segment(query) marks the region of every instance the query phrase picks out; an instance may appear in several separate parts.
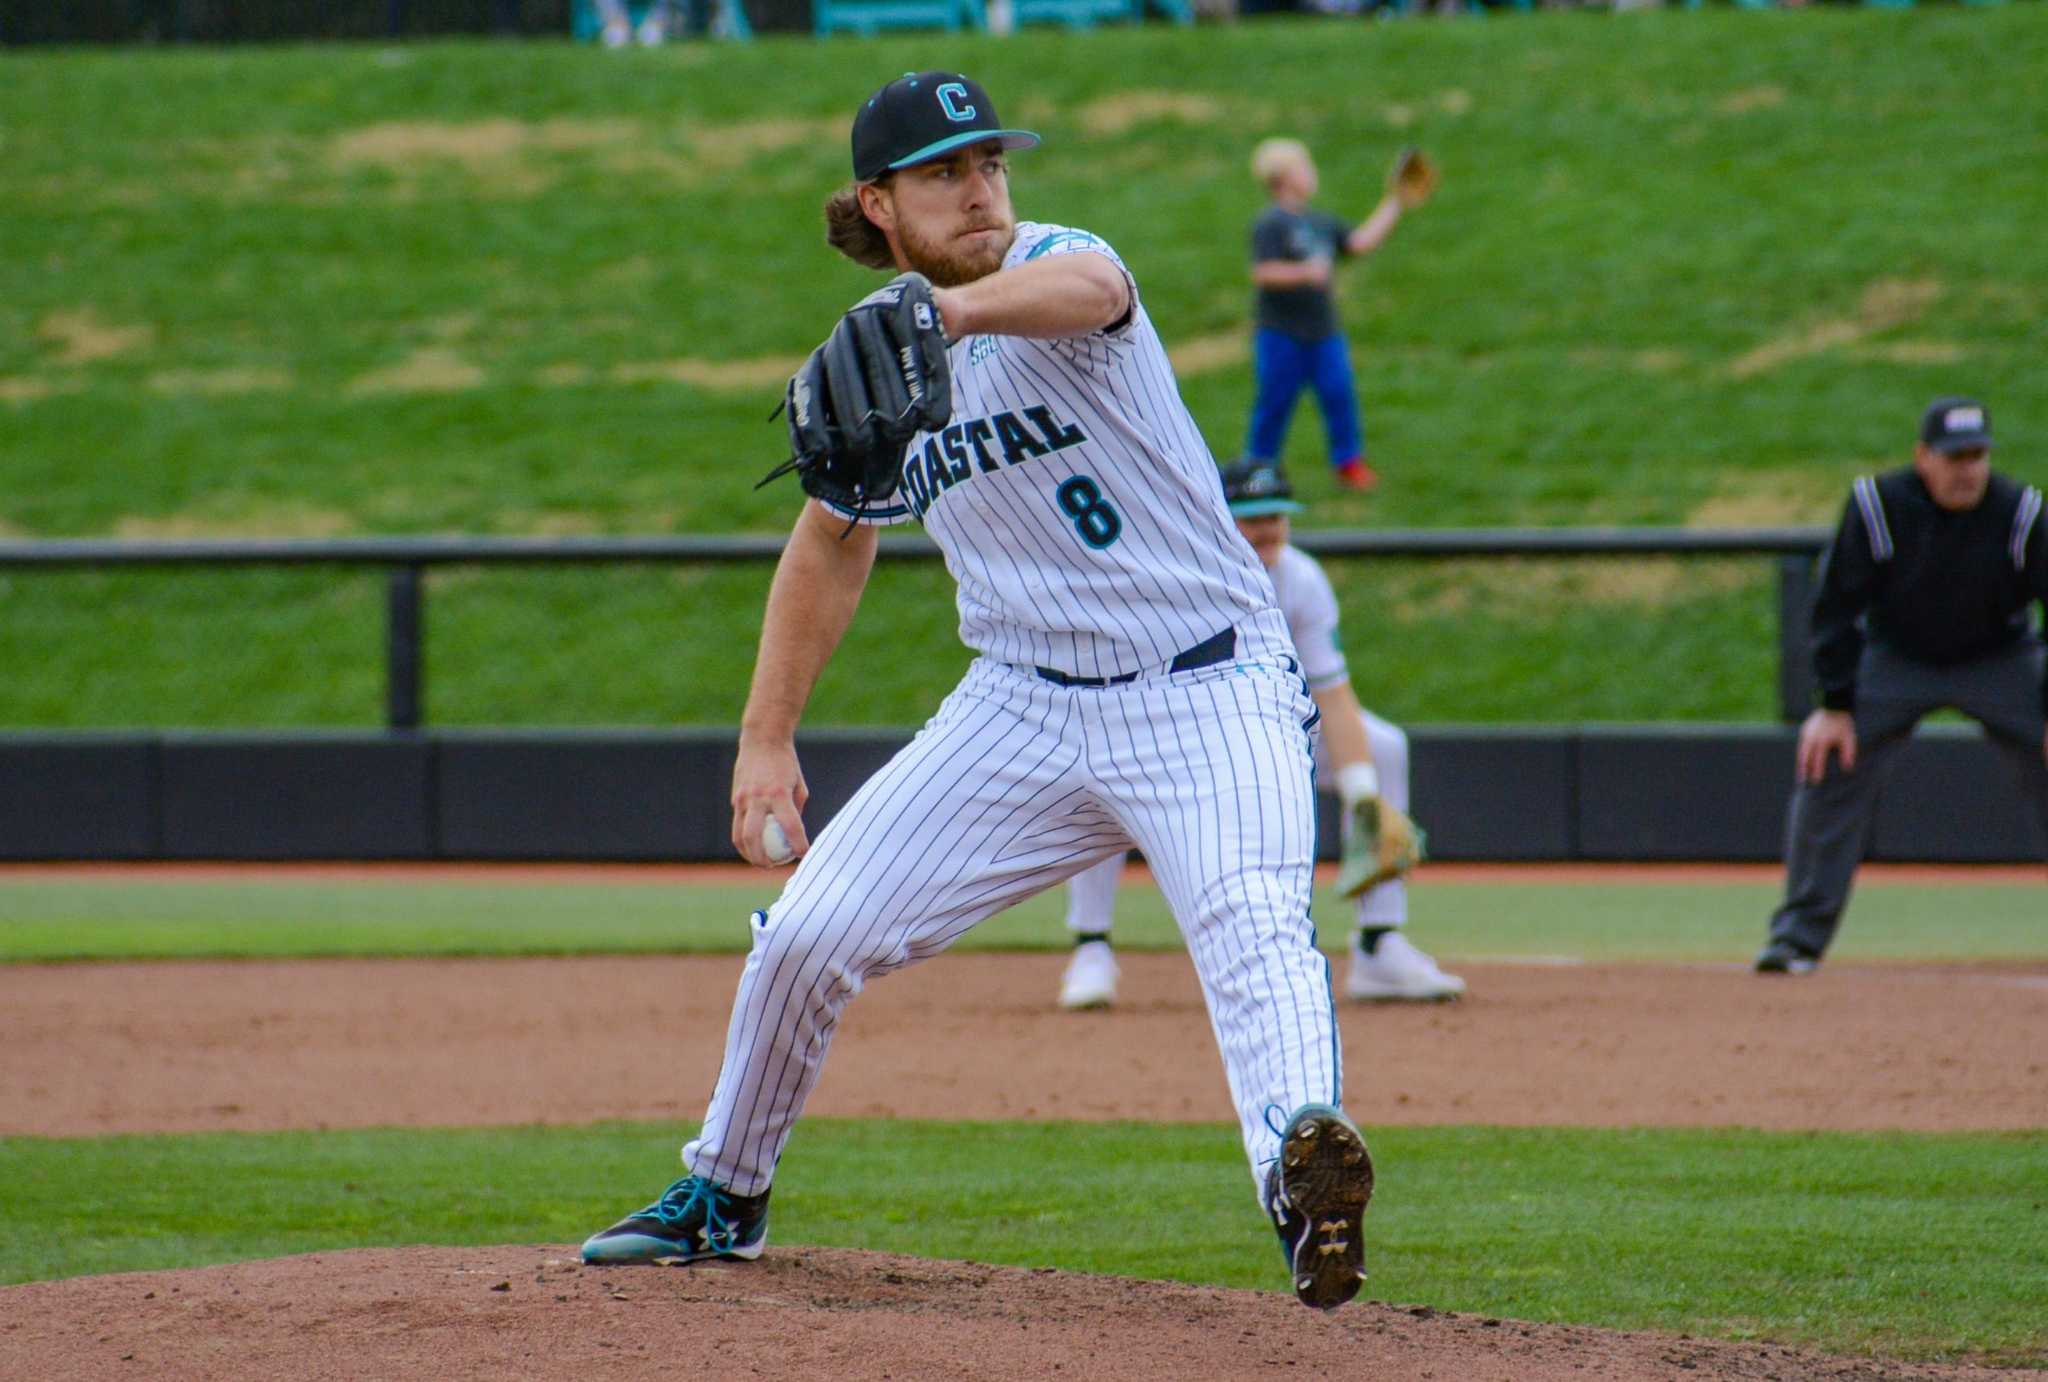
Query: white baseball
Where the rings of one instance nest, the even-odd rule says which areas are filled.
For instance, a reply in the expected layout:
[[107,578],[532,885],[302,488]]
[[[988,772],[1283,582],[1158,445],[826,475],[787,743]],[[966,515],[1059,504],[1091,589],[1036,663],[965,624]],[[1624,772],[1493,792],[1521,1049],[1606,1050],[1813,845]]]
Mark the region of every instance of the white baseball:
[[760,842],[762,851],[771,864],[779,865],[787,863],[794,858],[794,851],[785,831],[776,818],[771,815],[766,818],[762,829]]

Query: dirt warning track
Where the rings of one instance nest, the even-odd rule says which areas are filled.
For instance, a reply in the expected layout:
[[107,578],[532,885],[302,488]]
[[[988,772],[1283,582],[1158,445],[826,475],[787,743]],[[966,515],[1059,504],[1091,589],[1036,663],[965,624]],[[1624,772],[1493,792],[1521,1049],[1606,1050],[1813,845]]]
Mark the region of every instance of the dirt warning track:
[[[649,957],[101,963],[0,966],[0,1133],[55,1135],[409,1125],[572,1124],[607,1118],[699,1118],[716,1075],[741,957]],[[1926,1131],[2039,1127],[2048,1104],[2048,966],[1830,965],[1811,978],[1758,977],[1739,966],[1460,965],[1472,994],[1454,1005],[1343,1005],[1347,1102],[1364,1124],[1659,1125]],[[1053,1006],[1062,955],[957,952],[875,982],[849,1010],[809,1110],[812,1116],[1230,1122],[1222,1071],[1192,968],[1184,954],[1125,954],[1121,1004],[1110,1011],[1067,1015]]]

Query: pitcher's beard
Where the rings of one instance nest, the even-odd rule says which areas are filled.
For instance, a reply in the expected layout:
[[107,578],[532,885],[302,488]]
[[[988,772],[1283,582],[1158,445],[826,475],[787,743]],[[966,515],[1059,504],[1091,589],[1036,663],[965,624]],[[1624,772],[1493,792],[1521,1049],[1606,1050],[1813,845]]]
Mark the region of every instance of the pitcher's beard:
[[983,249],[962,252],[926,239],[906,225],[898,227],[898,239],[911,268],[922,274],[938,287],[956,287],[985,277],[999,270],[1015,235],[1014,222],[990,228],[1001,231],[1000,239]]

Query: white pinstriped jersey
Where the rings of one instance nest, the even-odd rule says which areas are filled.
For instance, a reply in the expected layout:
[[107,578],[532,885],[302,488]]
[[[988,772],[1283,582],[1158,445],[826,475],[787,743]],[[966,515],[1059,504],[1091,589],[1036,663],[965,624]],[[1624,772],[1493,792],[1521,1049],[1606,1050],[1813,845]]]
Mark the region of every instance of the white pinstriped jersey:
[[1283,548],[1278,563],[1268,571],[1304,676],[1312,690],[1323,690],[1348,680],[1348,665],[1338,637],[1339,610],[1332,586],[1319,564],[1308,554],[1290,545]]
[[[1237,626],[1239,657],[1287,653],[1267,580],[1224,505],[1212,456],[1180,397],[1164,348],[1131,283],[1130,317],[1116,328],[1058,341],[978,334],[951,344],[954,420],[937,434],[922,434],[908,447],[896,502],[865,517],[871,522],[923,521],[956,581],[962,642],[996,661],[1094,677],[1160,669],[1179,652]],[[1092,251],[1130,273],[1106,242],[1084,231],[1023,221],[1003,262],[1006,268],[1051,255]]]

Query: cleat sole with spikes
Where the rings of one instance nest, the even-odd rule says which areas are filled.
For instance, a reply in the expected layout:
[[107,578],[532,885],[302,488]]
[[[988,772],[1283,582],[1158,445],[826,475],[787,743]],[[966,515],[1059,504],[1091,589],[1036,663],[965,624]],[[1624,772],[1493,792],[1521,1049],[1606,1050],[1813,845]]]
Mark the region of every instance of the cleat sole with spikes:
[[1282,1194],[1301,1222],[1291,1256],[1293,1283],[1297,1298],[1312,1308],[1330,1310],[1356,1296],[1366,1275],[1363,1259],[1363,1217],[1373,1192],[1374,1173],[1363,1135],[1340,1110],[1329,1106],[1308,1106],[1296,1114],[1283,1133],[1279,1174]]

